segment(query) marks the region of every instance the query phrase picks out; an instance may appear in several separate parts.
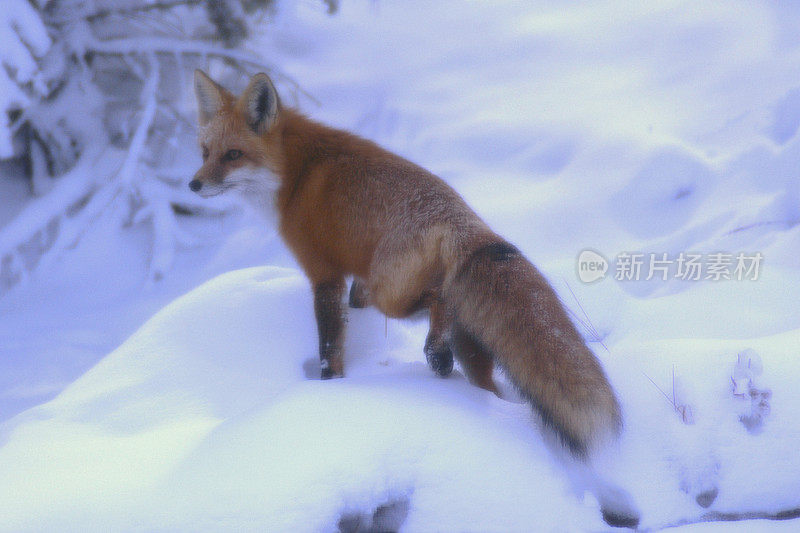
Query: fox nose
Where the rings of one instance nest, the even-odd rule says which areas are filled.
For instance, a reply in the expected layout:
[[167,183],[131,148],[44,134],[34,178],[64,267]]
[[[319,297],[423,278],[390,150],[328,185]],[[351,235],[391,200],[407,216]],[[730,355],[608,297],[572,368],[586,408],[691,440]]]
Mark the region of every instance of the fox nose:
[[189,187],[192,191],[197,192],[202,189],[202,182],[196,179],[194,179],[189,183]]

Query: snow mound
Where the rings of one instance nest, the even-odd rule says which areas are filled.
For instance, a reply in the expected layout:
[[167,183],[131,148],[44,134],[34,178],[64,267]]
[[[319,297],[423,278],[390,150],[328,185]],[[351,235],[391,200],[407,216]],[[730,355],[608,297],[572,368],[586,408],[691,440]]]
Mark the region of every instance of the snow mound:
[[316,334],[310,292],[304,277],[291,270],[269,267],[236,271],[217,278],[168,305],[122,345],[52,401],[17,416],[2,427],[0,457],[0,513],[6,531],[72,528],[197,530],[236,529],[318,531],[372,519],[373,511],[393,505],[408,529],[474,530],[513,529],[517,523],[540,523],[544,529],[601,526],[595,502],[580,504],[547,454],[525,406],[501,401],[458,377],[444,381],[433,376],[423,364],[417,324],[389,323],[372,310],[353,311],[349,327],[348,378],[324,382],[307,378],[308,359],[316,355]]
[[[527,406],[502,400],[468,384],[460,373],[449,379],[437,379],[425,366],[421,352],[425,323],[386,321],[374,310],[351,310],[347,344],[347,378],[321,382],[315,367],[316,334],[310,290],[304,277],[295,270],[263,266],[224,274],[168,305],[123,344],[52,401],[22,413],[0,428],[0,515],[7,531],[70,529],[216,530],[223,529],[306,531],[364,530],[371,524],[383,529],[480,531],[513,530],[535,523],[540,530],[589,530],[603,527],[596,500],[571,482],[568,472],[548,451]],[[613,478],[632,493],[643,512],[644,525],[653,527],[720,516],[726,512],[777,513],[800,506],[800,471],[792,453],[800,433],[794,421],[800,417],[800,402],[791,402],[793,384],[776,371],[796,375],[798,363],[783,360],[783,347],[799,341],[796,331],[761,340],[737,360],[728,360],[739,341],[619,341],[605,364],[624,401],[629,429],[620,444]],[[664,349],[679,370],[671,394],[691,411],[687,425],[653,385],[669,388],[660,375]],[[732,396],[728,379],[734,375],[755,387],[767,383],[781,407],[770,414],[770,395],[744,399]],[[629,360],[654,381],[623,379],[631,372]],[[744,421],[760,416],[753,431]]]

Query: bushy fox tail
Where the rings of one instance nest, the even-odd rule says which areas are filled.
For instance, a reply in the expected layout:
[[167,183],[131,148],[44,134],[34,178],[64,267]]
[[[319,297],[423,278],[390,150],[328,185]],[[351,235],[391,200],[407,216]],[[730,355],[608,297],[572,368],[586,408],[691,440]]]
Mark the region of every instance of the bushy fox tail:
[[621,429],[621,414],[617,399],[598,361],[586,345],[569,318],[557,295],[543,276],[515,247],[500,239],[484,244],[480,244],[464,257],[449,275],[444,287],[444,298],[457,323],[483,347],[505,371],[512,382],[539,413],[545,424],[553,430],[576,456],[584,459],[604,437],[615,437]]

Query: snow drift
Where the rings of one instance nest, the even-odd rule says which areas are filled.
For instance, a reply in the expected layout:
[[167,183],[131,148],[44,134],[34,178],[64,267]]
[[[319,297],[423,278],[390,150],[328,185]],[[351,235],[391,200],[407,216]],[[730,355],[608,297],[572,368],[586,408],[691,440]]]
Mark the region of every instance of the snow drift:
[[[81,529],[203,530],[218,529],[325,531],[380,519],[416,532],[432,529],[468,531],[511,530],[533,523],[543,530],[585,530],[603,527],[596,501],[576,487],[547,450],[526,405],[505,401],[469,385],[460,374],[442,381],[429,372],[420,351],[425,323],[385,322],[374,310],[351,310],[347,347],[348,375],[344,380],[316,381],[316,334],[309,286],[297,271],[264,266],[222,275],[165,307],[125,343],[50,402],[23,413],[4,425],[0,439],[0,508],[4,530]],[[800,468],[794,458],[800,404],[783,401],[792,396],[793,382],[765,370],[780,405],[759,435],[750,435],[737,418],[735,400],[727,394],[728,356],[738,343],[699,342],[619,343],[614,353],[637,353],[640,361],[667,349],[678,366],[693,364],[699,379],[689,379],[698,421],[693,427],[683,424],[649,382],[621,379],[630,374],[617,359],[604,358],[626,404],[628,430],[621,444],[618,481],[631,491],[642,508],[645,526],[699,519],[704,512],[695,502],[696,495],[717,488],[716,512],[780,512],[800,506]],[[766,370],[781,356],[781,346],[798,340],[796,333],[756,342]]]
[[[367,515],[383,505],[409,501],[407,527],[486,530],[536,522],[548,528],[568,524],[600,524],[596,510],[577,503],[541,445],[524,406],[503,402],[457,377],[446,381],[432,376],[421,359],[420,347],[404,325],[395,324],[385,333],[383,319],[371,310],[353,311],[348,338],[348,379],[325,382],[306,378],[315,363],[316,335],[310,291],[303,277],[281,268],[256,268],[227,274],[186,295],[160,312],[125,343],[51,402],[20,415],[4,427],[0,455],[0,515],[7,531],[62,528],[203,530],[225,528],[307,531],[332,530],[342,518]],[[546,507],[551,523],[541,515]]]

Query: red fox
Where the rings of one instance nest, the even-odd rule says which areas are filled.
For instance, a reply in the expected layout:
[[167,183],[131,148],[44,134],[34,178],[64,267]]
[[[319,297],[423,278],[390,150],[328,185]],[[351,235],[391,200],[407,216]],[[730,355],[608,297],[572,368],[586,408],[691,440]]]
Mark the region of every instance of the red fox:
[[[450,186],[426,170],[358,136],[320,124],[281,104],[275,88],[267,74],[256,74],[238,98],[200,71],[195,72],[195,88],[199,110],[199,142],[204,163],[190,183],[190,189],[207,198],[236,188],[256,204],[277,209],[281,235],[310,279],[318,328],[321,378],[343,377],[344,290],[346,277],[355,277],[349,298],[352,306],[374,305],[388,317],[404,317],[423,309],[430,310],[430,329],[423,349],[431,368],[442,377],[451,372],[455,354],[471,383],[497,393],[492,374],[494,362],[503,368],[516,388],[577,458],[585,458],[606,438],[618,435],[622,422],[619,403],[599,363],[568,317],[557,295],[541,273],[515,247],[493,232]],[[606,520],[615,525],[635,525],[639,518],[604,508]]]

